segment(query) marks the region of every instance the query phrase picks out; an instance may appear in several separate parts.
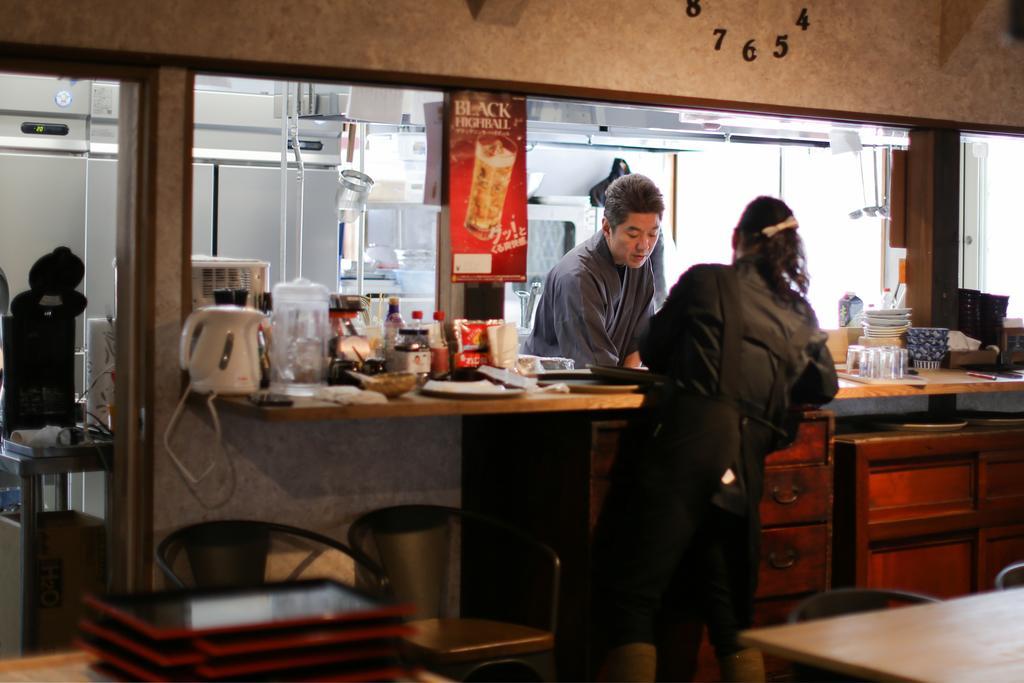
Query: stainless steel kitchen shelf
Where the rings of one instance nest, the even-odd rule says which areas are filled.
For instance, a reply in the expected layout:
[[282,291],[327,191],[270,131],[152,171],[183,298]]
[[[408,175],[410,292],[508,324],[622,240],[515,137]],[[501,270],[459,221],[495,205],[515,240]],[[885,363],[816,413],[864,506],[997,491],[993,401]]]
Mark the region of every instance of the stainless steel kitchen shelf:
[[[20,477],[22,508],[20,521],[21,589],[21,649],[23,654],[31,652],[36,648],[37,625],[36,574],[34,570],[37,554],[36,546],[38,526],[37,514],[42,510],[42,477],[46,475],[59,475],[57,507],[67,509],[67,473],[102,471],[106,473],[106,487],[110,490],[110,477],[114,451],[112,441],[85,443],[72,446],[35,448],[5,440],[0,451],[0,470]],[[109,495],[104,515],[108,536],[110,528]],[[62,487],[65,495],[59,495]]]

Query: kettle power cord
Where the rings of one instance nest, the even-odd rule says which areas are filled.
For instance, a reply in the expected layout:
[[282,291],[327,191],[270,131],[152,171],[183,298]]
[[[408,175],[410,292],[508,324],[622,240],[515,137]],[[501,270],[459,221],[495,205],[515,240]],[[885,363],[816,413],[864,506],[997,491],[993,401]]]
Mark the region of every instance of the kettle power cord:
[[223,446],[222,431],[219,418],[213,402],[219,395],[215,392],[211,392],[206,402],[213,424],[216,436],[216,442],[224,452],[225,460],[229,467],[230,483],[227,494],[220,502],[211,505],[204,501],[197,489],[198,485],[214,470],[217,464],[216,460],[212,459],[208,466],[197,476],[178,458],[170,444],[170,438],[183,412],[186,401],[193,385],[189,383],[179,401],[164,432],[163,443],[168,454],[190,492],[205,509],[216,509],[232,498],[236,485],[236,474],[234,464],[232,459]]

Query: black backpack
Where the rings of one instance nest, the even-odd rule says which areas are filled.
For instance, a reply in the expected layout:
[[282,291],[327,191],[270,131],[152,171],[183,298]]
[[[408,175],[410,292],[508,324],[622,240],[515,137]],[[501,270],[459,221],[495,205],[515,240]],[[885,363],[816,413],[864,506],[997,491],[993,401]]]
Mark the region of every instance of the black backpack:
[[630,174],[631,172],[626,161],[620,158],[616,158],[613,162],[611,170],[608,176],[590,188],[589,193],[591,205],[597,207],[603,207],[605,204],[605,197],[608,186],[614,181],[622,176]]

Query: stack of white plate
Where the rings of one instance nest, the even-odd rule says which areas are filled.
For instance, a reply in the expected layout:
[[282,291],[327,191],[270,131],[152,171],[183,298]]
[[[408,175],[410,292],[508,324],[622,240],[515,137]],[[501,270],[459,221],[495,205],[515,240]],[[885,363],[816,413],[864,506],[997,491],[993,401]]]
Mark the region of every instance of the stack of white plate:
[[864,336],[868,338],[897,340],[911,327],[911,308],[893,308],[891,309],[867,309],[863,315],[863,324]]

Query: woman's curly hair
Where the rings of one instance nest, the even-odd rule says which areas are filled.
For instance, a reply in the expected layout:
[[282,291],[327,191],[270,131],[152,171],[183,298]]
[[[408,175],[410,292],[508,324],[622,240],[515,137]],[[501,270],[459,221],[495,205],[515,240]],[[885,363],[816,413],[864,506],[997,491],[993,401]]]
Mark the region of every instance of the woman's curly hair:
[[784,300],[794,303],[804,302],[809,285],[809,280],[802,240],[795,229],[782,229],[768,237],[762,232],[764,228],[780,224],[792,215],[792,211],[785,202],[771,196],[759,196],[748,204],[742,214],[736,227],[744,253],[752,256],[758,270],[773,292]]

